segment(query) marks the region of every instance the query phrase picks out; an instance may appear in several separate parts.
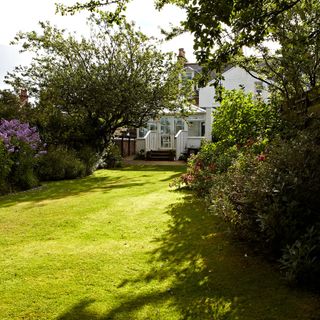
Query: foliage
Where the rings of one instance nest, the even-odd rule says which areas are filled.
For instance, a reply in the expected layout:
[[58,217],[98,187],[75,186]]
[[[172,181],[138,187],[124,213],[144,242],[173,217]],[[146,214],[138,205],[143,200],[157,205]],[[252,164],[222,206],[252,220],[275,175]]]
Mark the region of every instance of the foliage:
[[20,144],[27,144],[30,148],[36,152],[39,151],[39,148],[43,147],[38,131],[35,127],[30,127],[28,123],[22,123],[16,119],[11,120],[4,120],[0,121],[0,138],[3,142],[8,152],[12,153],[19,152]]
[[8,184],[8,176],[10,173],[13,162],[10,158],[7,150],[2,140],[0,138],[0,194],[2,194],[7,193],[10,189],[9,185]]
[[20,106],[19,100],[17,96],[13,93],[7,90],[0,90],[0,119],[11,119],[18,118],[18,117]]
[[220,174],[227,171],[240,154],[250,148],[255,155],[263,154],[269,140],[275,132],[278,132],[282,125],[278,112],[273,105],[265,103],[257,97],[255,100],[252,94],[247,94],[241,89],[239,90],[222,90],[222,104],[213,111],[213,115],[214,121],[212,127],[212,131],[215,143],[204,143],[201,148],[199,153],[188,161],[188,169],[186,174],[182,175],[181,179],[175,180],[178,186],[186,185],[201,194],[206,194],[214,184],[215,174]]
[[[186,19],[168,33],[169,38],[186,31],[191,32],[194,36],[194,47],[197,60],[203,65],[208,77],[211,70],[216,70],[221,71],[224,64],[229,62],[231,58],[242,50],[243,46],[251,47],[253,45],[262,42],[269,33],[281,23],[282,14],[293,8],[300,3],[308,3],[308,0],[270,0],[256,1],[252,0],[248,1],[244,0],[233,1],[217,0],[204,0],[200,1],[186,0],[156,0],[157,8],[161,8],[166,4],[174,4],[186,10],[187,14]],[[92,11],[101,6],[108,6],[108,18],[110,22],[118,23],[124,17],[120,14],[125,10],[127,3],[131,0],[112,1],[114,0],[89,0],[83,3],[77,3],[72,6],[57,5],[57,9],[64,14],[69,13],[74,13],[79,10],[86,9]]]
[[102,169],[103,168],[104,169],[117,168],[122,167],[122,160],[121,153],[119,148],[116,144],[112,142],[108,146],[105,151],[105,153],[101,158],[98,167]]
[[[319,209],[320,203],[318,195],[320,191],[320,172],[318,164],[320,160],[319,143],[319,129],[312,128],[298,133],[296,136],[286,140],[282,139],[276,140],[268,146],[268,151],[263,157],[255,155],[249,152],[242,154],[224,175],[216,177],[214,185],[211,189],[209,196],[212,211],[221,215],[231,223],[239,236],[248,240],[267,251],[275,257],[280,257],[283,251],[286,250],[283,257],[286,272],[290,279],[294,277],[308,279],[312,282],[318,275],[320,268],[318,261],[313,260],[316,255],[311,256],[311,251],[319,252],[319,241],[314,248],[305,236],[310,230],[320,223]],[[307,268],[312,261],[312,272]]]
[[172,3],[177,5],[186,10],[187,14],[187,18],[181,22],[181,26],[174,29],[169,33],[170,37],[185,31],[189,31],[195,36],[194,47],[197,61],[204,65],[204,70],[209,78],[211,70],[217,70],[221,72],[225,64],[229,62],[231,58],[241,51],[244,46],[249,47],[257,43],[261,43],[270,32],[278,25],[281,20],[281,14],[295,7],[301,0],[280,0],[248,1],[242,0],[238,1],[210,0],[199,1],[185,0],[158,0],[158,6],[161,7],[165,4]]
[[215,113],[215,120],[213,124],[213,131],[216,142],[203,145],[199,153],[189,161],[187,172],[177,181],[178,185],[185,185],[205,197],[212,212],[221,216],[228,221],[238,236],[250,242],[255,248],[262,249],[262,252],[276,259],[282,258],[282,266],[289,280],[295,280],[309,284],[316,281],[320,268],[317,257],[320,247],[316,240],[318,235],[307,236],[320,222],[319,210],[320,174],[319,122],[313,118],[312,126],[300,131],[296,129],[290,131],[285,127],[277,114],[271,106],[265,105],[258,100],[253,101],[242,92],[225,92],[225,99]]
[[230,166],[238,154],[237,146],[227,147],[222,143],[216,142],[218,143],[204,143],[201,148],[199,154],[190,156],[187,162],[188,167],[187,172],[180,177],[176,179],[173,185],[180,187],[187,186],[199,194],[202,195],[206,194],[214,184],[214,179],[215,175],[226,171]]
[[86,168],[82,161],[78,158],[75,151],[69,150],[62,146],[56,146],[58,147],[51,146],[49,149],[47,154],[43,156],[38,165],[38,174],[41,180],[45,181],[54,180],[74,179],[84,176],[86,172]]
[[280,260],[282,269],[285,273],[287,279],[291,281],[296,281],[300,284],[311,284],[315,288],[320,287],[320,264],[319,260],[320,250],[320,245],[319,247],[320,240],[319,225],[316,225],[309,228],[305,234],[301,236],[301,238],[297,240],[290,246],[289,245],[285,248],[281,259]]
[[3,161],[1,164],[3,192],[23,189],[28,189],[37,185],[38,185],[38,180],[35,171],[35,167],[37,163],[37,157],[46,152],[42,150],[44,146],[43,145],[36,127],[30,127],[28,123],[22,123],[16,119],[12,120],[4,120],[0,121],[0,141],[3,146],[1,152],[1,157]]
[[99,161],[101,157],[97,154],[97,153],[91,146],[85,145],[81,148],[81,149],[77,151],[77,156],[82,162],[85,166],[85,175],[89,175],[93,173],[96,169]]
[[91,12],[96,11],[97,8],[103,6],[112,6],[116,5],[115,9],[113,10],[110,9],[106,14],[107,21],[111,24],[113,23],[120,24],[124,17],[121,13],[126,9],[126,5],[129,0],[89,0],[85,2],[77,2],[73,5],[67,6],[61,3],[56,4],[56,11],[61,13],[63,15],[70,14],[74,14],[81,10],[87,10]]
[[[19,119],[23,123],[28,122],[34,126],[35,124],[33,120],[36,118],[36,112],[34,109],[32,104],[27,101],[21,102],[18,93],[8,90],[0,90],[0,120],[2,119],[10,120]],[[17,91],[20,90],[20,88],[17,88]]]
[[237,60],[238,64],[253,76],[267,83],[270,90],[282,100],[288,100],[316,87],[320,79],[320,66],[319,62],[320,46],[320,35],[319,31],[320,11],[320,3],[316,0],[302,0],[290,10],[280,14],[278,23],[271,31],[266,40],[277,44],[278,48],[274,51],[264,43],[255,47],[255,54],[248,57],[243,56]]
[[143,149],[142,149],[135,155],[134,159],[137,160],[145,160],[146,156],[145,154],[145,150]]
[[[182,89],[178,75],[182,66],[174,61],[172,54],[165,54],[157,49],[157,45],[154,41],[135,29],[133,25],[124,21],[116,28],[111,28],[106,15],[102,13],[92,15],[88,22],[91,28],[91,36],[87,38],[83,37],[79,39],[74,35],[66,35],[63,31],[51,26],[47,23],[41,23],[42,33],[31,32],[17,34],[16,43],[22,42],[23,50],[36,52],[36,56],[29,67],[17,68],[6,80],[15,87],[26,87],[32,96],[36,97],[38,109],[43,110],[42,115],[47,117],[44,122],[50,129],[50,140],[59,140],[59,133],[62,133],[61,139],[67,140],[67,145],[77,150],[89,145],[98,153],[102,154],[116,129],[123,126],[134,127],[140,127],[148,120],[155,117],[164,108],[178,108],[187,97],[178,94]],[[62,124],[67,123],[67,132],[63,134],[63,127],[53,119],[63,119]],[[43,131],[48,131],[46,126]]]
[[254,97],[251,93],[246,94],[241,88],[240,90],[222,90],[222,100],[220,106],[216,107],[213,112],[213,116],[214,120],[212,130],[213,139],[229,146],[237,145],[241,146],[254,141],[266,139],[272,135],[280,124],[278,120],[280,118],[274,105],[265,103],[263,100],[258,97]]

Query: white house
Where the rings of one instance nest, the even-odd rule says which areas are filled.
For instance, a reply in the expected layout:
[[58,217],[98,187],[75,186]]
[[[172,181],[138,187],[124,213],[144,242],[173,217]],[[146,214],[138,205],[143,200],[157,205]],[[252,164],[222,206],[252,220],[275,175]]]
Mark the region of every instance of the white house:
[[[235,66],[227,69],[223,74],[224,80],[222,80],[222,85],[225,89],[230,90],[244,88],[245,93],[253,93],[257,95],[260,95],[262,99],[266,101],[268,97],[267,85],[253,77],[243,69],[239,67]],[[213,84],[213,80],[205,87],[199,89],[199,106],[204,109],[217,107],[220,104],[214,99],[215,95],[215,88],[211,85]]]
[[[173,113],[166,112],[157,119],[150,120],[145,128],[141,128],[137,129],[136,152],[161,151],[166,151],[170,150],[176,153],[176,160],[184,153],[189,153],[200,148],[201,141],[205,139],[211,141],[212,115],[212,109],[220,105],[215,99],[215,89],[212,85],[213,79],[207,86],[196,90],[195,100],[199,102],[198,106],[192,106],[190,115],[185,118],[182,118]],[[239,67],[229,67],[223,74],[224,79],[221,84],[228,90],[243,88],[246,93],[251,92],[260,96],[266,101],[268,94],[267,89],[262,82],[257,80],[243,69]],[[199,72],[201,71],[201,67],[197,64],[193,63],[185,63],[187,77],[191,79]],[[178,57],[184,58],[184,49],[179,49],[179,53]]]
[[186,117],[182,118],[174,114],[168,112],[163,114],[157,119],[150,120],[145,128],[140,128],[137,130],[136,147],[137,152],[143,150],[146,152],[150,151],[163,150],[163,151],[174,150],[178,160],[182,153],[198,150],[203,139],[210,139],[211,125],[211,113],[209,109],[205,110],[197,106],[192,106],[191,109],[192,113]]

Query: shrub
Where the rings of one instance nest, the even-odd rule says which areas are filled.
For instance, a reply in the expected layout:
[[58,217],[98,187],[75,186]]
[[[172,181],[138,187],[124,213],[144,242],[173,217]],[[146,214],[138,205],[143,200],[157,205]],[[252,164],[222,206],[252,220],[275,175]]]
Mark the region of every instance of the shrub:
[[10,159],[9,154],[6,149],[3,142],[0,140],[0,189],[0,194],[4,194],[8,192],[10,188],[8,181],[8,177],[13,163],[12,159]]
[[318,130],[311,129],[298,132],[296,136],[287,140],[279,139],[270,144],[266,154],[256,155],[250,151],[241,154],[225,174],[217,175],[213,180],[213,185],[208,196],[211,206],[211,210],[227,219],[241,237],[246,239],[270,253],[276,258],[282,257],[282,262],[288,278],[316,279],[320,270],[319,260],[314,260],[320,249],[320,242],[314,241],[307,237],[313,227],[320,224],[319,208],[320,204],[320,160],[319,135]]
[[37,156],[44,152],[42,150],[43,146],[36,128],[34,127],[30,127],[28,123],[22,123],[18,120],[14,119],[9,121],[3,119],[0,123],[0,140],[2,141],[1,156],[4,161],[1,170],[2,182],[1,182],[3,191],[1,192],[27,189],[38,185],[38,180],[35,171],[35,167],[37,163]]
[[89,146],[83,146],[77,153],[77,154],[79,158],[83,163],[85,166],[85,175],[89,175],[93,173],[96,169],[98,165],[99,161],[99,157],[95,150]]
[[214,183],[214,178],[216,174],[224,172],[227,170],[239,153],[236,146],[231,147],[227,147],[223,144],[218,142],[216,143],[204,143],[198,154],[190,156],[187,163],[188,165],[187,172],[177,179],[174,184],[179,187],[186,186],[200,194],[206,194]]
[[212,133],[215,140],[215,143],[205,143],[202,145],[199,153],[188,161],[188,168],[187,173],[182,176],[181,179],[176,181],[176,185],[186,185],[192,189],[200,193],[207,193],[214,182],[215,175],[228,171],[229,168],[240,155],[248,150],[258,155],[266,149],[269,139],[273,136],[275,129],[279,129],[282,125],[279,119],[277,110],[273,105],[267,104],[258,99],[253,99],[252,94],[247,94],[242,90],[223,90],[221,105],[214,110],[213,114],[214,120],[212,129]]
[[81,160],[77,157],[75,152],[66,148],[62,146],[53,147],[53,146],[49,148],[47,155],[46,153],[39,162],[38,169],[39,176],[41,180],[55,180],[72,179],[84,176],[86,171],[85,166]]
[[145,150],[143,149],[141,149],[134,157],[135,160],[144,160],[146,159]]
[[283,250],[283,254],[280,260],[281,268],[285,273],[287,279],[304,285],[306,284],[311,285],[314,287],[320,287],[320,259],[319,261],[320,253],[320,225],[309,227],[306,233],[297,240],[290,246],[289,245]]
[[215,141],[223,142],[230,146],[234,145],[243,146],[250,140],[256,141],[262,137],[266,138],[273,135],[281,126],[281,121],[279,121],[278,110],[273,104],[266,104],[262,99],[254,99],[251,93],[247,94],[241,89],[239,90],[222,90],[222,100],[221,105],[214,109],[213,113],[214,123],[213,121],[212,134]]

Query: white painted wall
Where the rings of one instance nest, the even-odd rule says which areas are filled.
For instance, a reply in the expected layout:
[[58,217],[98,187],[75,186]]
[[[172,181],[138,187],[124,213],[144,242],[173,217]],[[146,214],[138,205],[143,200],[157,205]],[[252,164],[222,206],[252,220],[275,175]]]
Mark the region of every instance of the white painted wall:
[[[239,67],[234,67],[223,73],[224,79],[221,84],[228,90],[239,89],[241,84],[245,89],[246,93],[252,92],[253,94],[255,91],[255,84],[258,80],[254,78],[248,73],[243,69]],[[213,81],[212,81],[204,88],[199,88],[199,104],[200,108],[214,107],[220,104],[215,102],[214,98],[215,94],[215,89],[212,85]],[[262,90],[262,96],[264,100],[267,100],[268,96],[267,90]],[[263,84],[265,89],[267,87]]]
[[213,140],[212,139],[212,132],[211,134],[212,128],[212,124],[213,120],[212,115],[212,107],[208,107],[207,109],[206,107],[206,111],[205,128],[205,139],[209,141]]

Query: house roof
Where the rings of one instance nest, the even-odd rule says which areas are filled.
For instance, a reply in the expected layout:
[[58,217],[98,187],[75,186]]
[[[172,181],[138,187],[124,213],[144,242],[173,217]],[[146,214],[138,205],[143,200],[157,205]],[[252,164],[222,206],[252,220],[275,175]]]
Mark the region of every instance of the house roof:
[[[202,69],[202,67],[197,63],[185,63],[185,67],[186,69],[190,69],[196,73],[196,74],[201,73]],[[228,65],[223,69],[222,74],[223,74],[228,71],[234,67],[233,65]],[[216,73],[215,71],[211,71],[210,74],[210,81],[216,78]]]
[[200,73],[202,69],[202,67],[197,63],[185,63],[185,68],[193,70],[196,73]]
[[[197,106],[193,104],[189,105],[191,106],[186,107],[184,112],[186,113],[197,114],[202,113],[206,113],[206,110]],[[178,113],[180,113],[179,112],[167,109],[164,109],[163,112],[163,114],[168,115],[172,115]]]

